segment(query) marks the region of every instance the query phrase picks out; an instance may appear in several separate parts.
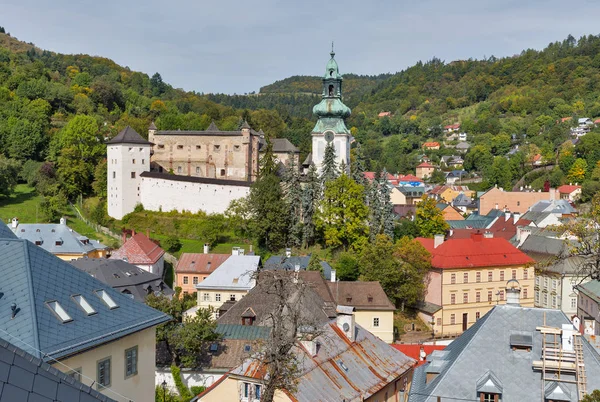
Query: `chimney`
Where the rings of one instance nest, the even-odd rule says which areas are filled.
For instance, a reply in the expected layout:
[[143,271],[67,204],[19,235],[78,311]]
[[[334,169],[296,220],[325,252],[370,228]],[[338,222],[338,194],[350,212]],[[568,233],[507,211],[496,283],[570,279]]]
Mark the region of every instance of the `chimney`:
[[434,236],[434,248],[436,248],[442,244],[444,243],[444,237],[446,237],[442,234],[437,234],[435,235]]
[[300,342],[302,345],[307,351],[311,357],[313,357],[317,355],[320,348],[320,344],[316,341],[314,340],[314,336],[310,334],[302,336],[301,337]]
[[493,233],[490,231],[485,231],[483,237],[487,239],[489,239],[493,238]]
[[498,210],[499,208],[497,207],[499,207],[498,203],[495,203],[495,209]]
[[16,229],[19,223],[19,219],[15,217],[15,218],[12,219],[12,225],[11,225],[13,229]]
[[291,256],[291,248],[286,248],[285,250],[286,258],[290,258]]
[[122,243],[124,244],[126,242],[127,238],[127,234],[124,230],[122,233]]
[[335,283],[337,279],[336,276],[336,271],[337,270],[333,269],[331,271],[331,282],[334,283]]
[[520,213],[518,212],[514,212],[513,215],[513,224],[516,225],[520,218]]
[[298,282],[299,273],[300,269],[300,265],[298,264],[296,264],[294,268],[293,284]]
[[505,221],[508,221],[510,219],[511,215],[510,211],[506,210],[505,211]]
[[232,255],[236,256],[239,255],[239,247],[233,247],[232,250]]
[[512,279],[507,282],[506,293],[506,304],[514,306],[520,306],[520,296],[521,290],[519,284],[517,280]]
[[61,217],[59,222],[60,222],[61,225],[66,225],[66,219],[63,217]]
[[573,351],[574,337],[575,330],[573,324],[562,324],[562,332],[561,336],[562,344],[562,350],[565,351]]
[[135,236],[136,232],[135,233],[135,229],[132,229],[132,237]]
[[350,342],[354,342],[355,336],[355,321],[354,314],[355,308],[351,306],[338,305],[336,309],[337,314],[336,323],[338,327],[350,341]]
[[209,244],[207,243],[204,244],[203,252],[204,254],[208,254],[209,252]]
[[238,251],[238,255],[243,256],[245,255],[245,249],[241,248],[239,248]]

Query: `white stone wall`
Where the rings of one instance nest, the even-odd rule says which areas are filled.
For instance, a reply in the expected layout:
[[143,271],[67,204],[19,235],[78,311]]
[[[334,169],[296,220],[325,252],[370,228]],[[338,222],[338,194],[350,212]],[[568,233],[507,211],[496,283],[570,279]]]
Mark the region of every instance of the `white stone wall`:
[[580,283],[581,279],[574,275],[568,275],[562,276],[544,272],[536,273],[535,286],[535,295],[534,302],[536,307],[561,309],[569,318],[573,315],[577,314],[577,295],[574,290],[574,286]]
[[[348,168],[350,165],[350,136],[346,134],[335,134],[333,142],[336,155],[336,159],[338,166],[343,160]],[[312,161],[316,166],[318,171],[320,171],[323,162],[325,150],[327,143],[323,134],[312,134]]]
[[[227,371],[198,371],[186,369],[185,368],[181,370],[182,383],[189,389],[193,386],[203,386],[208,387],[220,379]],[[166,389],[172,392],[178,393],[178,391],[171,372],[169,368],[157,367],[155,373],[155,385],[161,387],[163,382],[166,381]]]
[[158,275],[162,277],[164,268],[164,255],[154,264],[140,264],[135,266],[139,267],[139,268],[151,273]]
[[140,200],[145,209],[155,211],[161,210],[165,212],[174,210],[181,211],[185,210],[195,213],[201,210],[207,213],[223,213],[228,207],[231,201],[245,197],[249,194],[250,187],[231,184],[209,184],[144,177],[141,181],[140,188]]
[[108,215],[116,219],[122,219],[124,215],[133,211],[137,203],[140,202],[140,174],[150,170],[150,145],[134,144],[109,144],[107,148],[107,171]]

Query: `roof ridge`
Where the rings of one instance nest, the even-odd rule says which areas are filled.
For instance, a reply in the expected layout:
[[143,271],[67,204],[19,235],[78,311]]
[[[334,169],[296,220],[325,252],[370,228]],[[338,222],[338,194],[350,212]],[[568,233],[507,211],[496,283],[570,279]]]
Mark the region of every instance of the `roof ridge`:
[[[28,282],[29,296],[28,296],[30,300],[35,300],[35,294],[33,288],[33,277],[31,272],[31,268],[29,250],[29,246],[30,244],[35,247],[37,247],[30,242],[26,240],[22,240],[24,243],[24,247],[25,268]],[[30,302],[32,326],[34,332],[33,335],[33,346],[36,351],[41,351],[40,347],[38,326],[37,319],[37,311],[35,302]],[[39,358],[44,359],[44,357],[40,354]],[[45,353],[44,351],[41,352]]]

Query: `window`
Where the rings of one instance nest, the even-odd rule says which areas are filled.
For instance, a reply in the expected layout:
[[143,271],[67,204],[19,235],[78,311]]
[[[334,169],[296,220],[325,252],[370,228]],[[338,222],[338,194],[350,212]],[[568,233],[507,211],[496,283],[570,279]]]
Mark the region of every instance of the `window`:
[[476,321],[477,320],[481,319],[480,318],[480,313],[478,310],[475,314]]
[[544,287],[548,287],[548,281],[549,281],[548,277],[544,277]]
[[244,399],[248,399],[250,394],[250,384],[248,383],[243,383],[243,397]]
[[493,295],[492,291],[488,291],[488,302],[491,302],[493,299]]
[[570,305],[572,309],[575,309],[577,306],[577,299],[572,297],[570,300]]
[[476,294],[476,301],[478,304],[481,300],[480,301],[481,296],[480,298],[481,295],[479,291],[477,291]]
[[180,173],[182,173],[182,167],[180,166],[177,167],[177,172]]
[[541,277],[537,276],[535,278],[535,284],[538,285],[540,284],[540,278]]
[[451,294],[451,304],[455,304],[456,302],[456,294],[452,293],[454,294]]
[[214,151],[216,152],[220,151],[220,145],[214,145],[213,148]]
[[481,393],[480,396],[480,401],[483,402],[498,402],[499,400],[499,394],[487,393]]
[[110,386],[111,382],[111,359],[112,358],[108,357],[97,362],[97,379],[96,381],[98,385],[98,389]]
[[215,296],[215,301],[220,302],[221,300],[221,295],[220,293],[216,293]]
[[226,172],[225,169],[221,169],[220,171],[220,175],[223,176],[225,176]]
[[194,147],[198,150],[200,150],[201,149],[201,145],[197,145]]
[[65,373],[67,375],[73,378],[77,381],[81,382],[82,369],[81,367]]
[[46,305],[62,323],[66,323],[72,321],[71,317],[61,305],[56,301],[47,301]]
[[200,167],[196,167],[196,174],[200,174]]
[[555,290],[557,289],[557,285],[558,281],[554,279],[552,281],[552,289]]
[[499,293],[499,300],[503,301],[504,299],[504,290],[500,290]]
[[442,325],[442,321],[441,318],[437,318],[437,325],[440,326]]
[[138,347],[136,346],[129,349],[125,350],[125,378],[137,375],[138,371],[137,367],[138,365]]
[[129,152],[133,151],[133,149],[131,146],[128,150]]
[[450,324],[453,325],[455,324],[455,314],[451,314],[450,317]]
[[181,150],[182,148],[183,150],[183,145],[177,145],[177,149]]
[[203,293],[203,301],[210,301],[210,294],[208,293]]
[[105,290],[96,290],[95,293],[110,309],[113,309],[119,307],[115,302]]
[[131,172],[131,178],[134,179],[136,178],[136,173],[135,172]]
[[517,271],[514,269],[513,268],[511,275],[512,273],[512,279],[517,279]]
[[463,303],[466,303],[464,304],[468,303],[468,293],[466,292],[464,293],[463,294]]
[[117,172],[113,171],[112,176],[113,179],[117,178],[116,177],[116,173]]
[[230,294],[229,300],[232,301],[236,301],[236,295],[234,294]]
[[555,308],[556,308],[557,304],[557,299],[556,295],[553,295],[552,298],[552,307]]
[[523,275],[523,279],[527,280],[528,278],[528,269],[526,268],[524,268]]
[[164,144],[159,144],[156,146],[160,149],[164,149]]
[[198,284],[198,278],[199,277],[195,276],[193,278],[193,282],[194,286],[196,284]]
[[490,271],[488,273],[488,282],[492,282],[493,280],[493,273],[494,272]]
[[500,281],[504,281],[504,271],[502,271],[504,270],[500,271]]
[[132,160],[132,164],[133,164],[137,163],[135,161],[137,160],[133,159]]
[[255,392],[254,393],[254,397],[256,400],[260,400],[261,396],[261,385],[255,384],[254,387]]
[[240,145],[234,145],[234,151],[240,151]]
[[524,299],[528,298],[528,289],[524,288],[526,289],[523,289],[523,297]]
[[188,284],[188,276],[183,276],[183,284]]
[[476,272],[476,281],[477,283],[481,282],[481,272],[477,271],[479,272]]
[[88,315],[92,315],[96,313],[95,309],[94,309],[84,297],[80,295],[73,295],[72,298],[79,307],[80,308]]
[[373,327],[379,327],[380,321],[379,322],[379,317],[374,317],[373,320]]
[[463,275],[463,283],[468,283],[469,277],[468,271],[467,273],[466,271]]
[[455,284],[456,282],[456,275],[457,274],[453,273],[451,275],[451,284]]
[[142,159],[141,162],[142,165],[146,164],[145,163],[145,159]]
[[143,150],[144,149],[140,147],[139,149],[138,147],[139,152],[142,152]]
[[534,300],[536,304],[539,302],[539,292],[537,291],[535,291],[534,296]]

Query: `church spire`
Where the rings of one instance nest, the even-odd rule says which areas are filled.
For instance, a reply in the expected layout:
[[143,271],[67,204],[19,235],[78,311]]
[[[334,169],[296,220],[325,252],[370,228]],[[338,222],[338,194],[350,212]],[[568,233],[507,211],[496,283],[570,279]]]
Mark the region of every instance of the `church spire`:
[[322,97],[323,99],[320,103],[313,108],[313,113],[320,117],[331,117],[344,118],[350,116],[350,110],[342,101],[342,84],[343,78],[339,71],[338,65],[334,57],[335,55],[333,44],[332,41],[332,48],[330,53],[331,57],[326,66],[326,71],[322,79],[323,83]]

